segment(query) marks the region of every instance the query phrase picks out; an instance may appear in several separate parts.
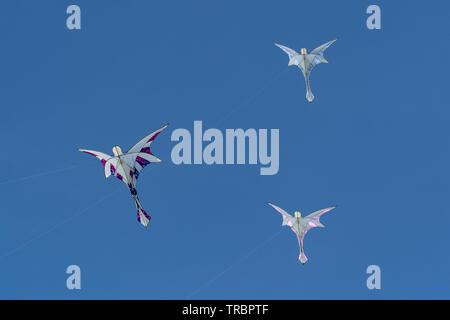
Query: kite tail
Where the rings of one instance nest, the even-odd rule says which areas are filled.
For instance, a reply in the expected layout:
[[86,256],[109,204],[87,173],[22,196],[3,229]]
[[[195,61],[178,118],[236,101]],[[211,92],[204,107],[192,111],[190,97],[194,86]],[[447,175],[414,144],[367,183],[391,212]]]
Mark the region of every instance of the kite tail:
[[145,211],[142,207],[138,198],[137,195],[133,195],[133,196],[137,211],[137,218],[138,222],[142,224],[144,227],[148,227],[149,222],[151,218]]
[[311,103],[314,99],[314,95],[313,95],[311,90],[310,87],[309,80],[309,76],[304,78],[306,79],[306,88],[307,90],[306,97],[309,103]]
[[308,260],[308,259],[304,253],[302,249],[299,256],[299,261],[303,264],[305,264]]
[[305,264],[308,260],[308,259],[305,254],[303,248],[303,238],[298,237],[300,238],[298,238],[299,242],[300,250],[299,261],[303,264]]

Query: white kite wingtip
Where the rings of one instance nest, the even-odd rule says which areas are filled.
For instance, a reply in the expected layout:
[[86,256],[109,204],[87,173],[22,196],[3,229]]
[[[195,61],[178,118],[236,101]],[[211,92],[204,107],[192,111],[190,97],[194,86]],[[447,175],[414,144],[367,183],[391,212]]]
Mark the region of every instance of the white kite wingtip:
[[164,125],[159,129],[162,130],[163,130],[169,126],[169,123],[168,123]]

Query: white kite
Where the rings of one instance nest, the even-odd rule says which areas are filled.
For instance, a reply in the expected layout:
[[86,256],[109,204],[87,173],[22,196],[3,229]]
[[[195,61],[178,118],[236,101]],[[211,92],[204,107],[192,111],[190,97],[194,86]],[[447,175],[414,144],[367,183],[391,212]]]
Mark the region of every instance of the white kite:
[[109,155],[101,152],[83,149],[78,149],[78,150],[92,155],[98,158],[102,163],[104,167],[104,171],[106,178],[110,177],[112,175],[116,177],[125,183],[129,189],[133,197],[137,210],[137,219],[143,226],[147,227],[150,219],[150,217],[143,209],[137,195],[137,180],[140,173],[144,167],[151,163],[162,161],[151,153],[150,146],[154,139],[169,125],[165,125],[159,129],[149,134],[137,143],[124,154],[119,146],[115,146],[112,148],[114,156]]
[[275,43],[275,45],[282,49],[289,57],[289,66],[294,65],[298,66],[301,70],[304,76],[306,84],[306,91],[307,89],[306,97],[309,103],[313,102],[314,96],[311,91],[309,82],[309,78],[311,70],[318,64],[323,63],[329,63],[324,57],[324,51],[333,43],[338,39],[334,39],[316,48],[308,54],[306,48],[301,48],[300,54],[293,50],[289,48],[279,44]]
[[281,214],[283,218],[282,226],[288,225],[296,235],[298,239],[300,250],[299,260],[302,264],[306,263],[308,259],[304,253],[303,247],[303,243],[304,237],[309,230],[315,227],[319,227],[323,228],[325,227],[320,221],[321,215],[332,210],[332,209],[336,208],[335,206],[320,210],[314,212],[304,217],[303,218],[299,211],[295,211],[293,217],[284,210],[271,203],[267,203],[271,206]]

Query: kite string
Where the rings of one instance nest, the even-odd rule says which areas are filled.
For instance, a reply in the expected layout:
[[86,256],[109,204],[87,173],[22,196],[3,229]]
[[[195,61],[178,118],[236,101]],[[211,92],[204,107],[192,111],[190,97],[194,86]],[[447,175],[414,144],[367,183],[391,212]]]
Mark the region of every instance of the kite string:
[[[246,101],[230,111],[226,116],[217,122],[217,125],[221,123],[233,115],[234,113],[248,105],[268,88],[270,84],[277,80],[283,73],[287,71],[288,68],[285,68],[278,73],[271,79],[266,82],[255,94],[246,100]],[[0,185],[3,185],[25,181],[30,179],[44,176],[56,173],[67,171],[85,165],[77,164],[79,165],[74,165],[63,168],[32,174],[31,175],[14,179],[5,180],[0,182]]]
[[86,207],[82,209],[73,215],[56,224],[49,229],[28,240],[24,242],[18,246],[12,249],[0,256],[0,260],[5,258],[21,250],[37,240],[48,234],[77,217],[83,214],[89,210],[112,196],[119,191],[119,187],[116,190],[109,194],[92,203]]
[[[212,278],[204,283],[204,284],[194,291],[186,296],[187,299],[196,294],[203,289],[207,287],[222,276],[236,265],[244,261],[254,253],[274,239],[282,230],[280,230],[251,250],[245,255]],[[260,95],[274,82],[283,74],[288,70],[288,66],[279,72],[271,79],[266,82],[254,95],[249,98],[243,103],[239,105],[235,108],[230,111],[227,115],[217,122],[216,126],[217,125],[232,116],[234,113],[250,104],[250,103]]]
[[247,100],[240,104],[235,108],[230,111],[227,115],[220,120],[218,121],[216,125],[218,125],[229,118],[236,112],[241,109],[242,109],[247,106],[260,95],[274,82],[283,74],[288,70],[288,66],[278,72],[273,78],[267,81],[266,82],[254,95],[250,96]]
[[[93,207],[101,203],[112,196],[119,191],[120,188],[117,188],[116,190],[109,194],[103,197],[81,210],[77,213],[72,216],[71,216],[59,223],[55,225],[46,231],[26,241],[17,247],[12,249],[4,254],[0,256],[0,260],[20,250],[35,241],[41,238],[51,232],[55,230],[59,227],[67,223],[77,217],[81,215]],[[150,171],[155,167],[151,167],[146,171]],[[77,165],[80,166],[82,165]]]
[[6,180],[0,182],[0,185],[4,185],[12,183],[15,183],[31,179],[48,175],[55,173],[63,172],[83,166],[87,165],[85,164],[76,164],[78,165],[73,165],[58,169],[36,173],[26,176],[18,178]]
[[281,233],[282,229],[280,229],[280,230],[273,234],[261,243],[252,249],[250,251],[235,262],[228,266],[227,268],[220,272],[209,280],[207,281],[197,289],[192,292],[186,296],[186,299],[190,299],[193,295],[195,295],[203,289],[207,288],[209,286],[218,279],[233,268],[235,266],[244,261],[252,255],[257,251],[269,243],[277,236]]

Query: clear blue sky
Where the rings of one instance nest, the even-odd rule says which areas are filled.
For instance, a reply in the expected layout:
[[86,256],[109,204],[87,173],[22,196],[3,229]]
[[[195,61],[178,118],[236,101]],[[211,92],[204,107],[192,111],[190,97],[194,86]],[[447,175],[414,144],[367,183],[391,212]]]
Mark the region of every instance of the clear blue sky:
[[[0,129],[2,150],[0,180],[0,298],[79,299],[335,299],[450,298],[449,218],[448,197],[450,189],[449,150],[448,56],[449,4],[444,2],[368,1],[155,1],[31,1],[7,0],[0,4],[1,63],[0,78]],[[177,165],[172,164],[170,133],[177,128],[192,129],[194,120],[202,120],[204,128],[280,128],[280,170],[276,176],[259,176],[259,166]],[[116,179],[105,180],[100,162],[76,150],[79,146],[109,152],[114,144],[127,149],[145,135],[169,121],[170,125],[155,141],[152,151],[165,162],[147,167],[140,177],[138,190],[143,206],[153,216],[148,231],[137,222],[134,204],[124,184]],[[291,212],[297,209],[306,213],[332,205],[339,207],[322,218],[326,228],[313,230],[305,237],[305,250],[310,262],[303,266],[298,261],[298,243],[289,228],[282,228],[280,215],[266,204],[268,200]],[[325,52],[330,64],[317,66],[310,79],[316,99],[311,105],[305,99],[304,81],[298,69],[287,67],[288,57],[272,43],[277,42],[295,48],[313,48],[338,36],[339,40]],[[69,31],[66,27],[66,7],[77,3],[82,9],[82,31]],[[373,31],[366,29],[366,7],[374,3],[382,8],[382,30]],[[78,264],[82,272],[82,291],[66,290],[66,266]],[[372,264],[381,266],[381,291],[371,291],[366,288],[366,267]]]

